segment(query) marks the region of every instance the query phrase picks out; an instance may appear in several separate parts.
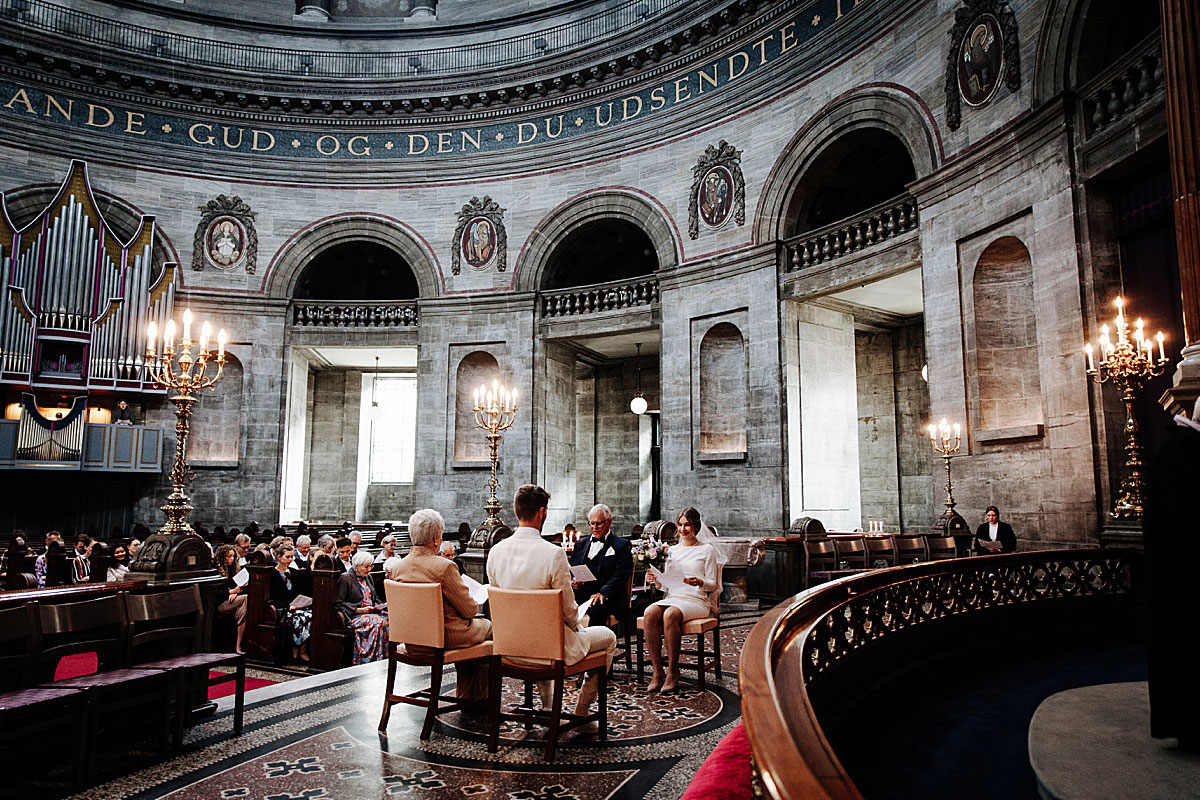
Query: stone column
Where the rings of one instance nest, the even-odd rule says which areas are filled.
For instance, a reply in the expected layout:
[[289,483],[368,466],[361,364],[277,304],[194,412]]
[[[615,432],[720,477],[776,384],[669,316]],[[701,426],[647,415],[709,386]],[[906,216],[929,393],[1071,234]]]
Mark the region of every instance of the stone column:
[[1170,412],[1192,411],[1192,403],[1200,394],[1200,9],[1195,0],[1161,0],[1161,14],[1168,137],[1173,186],[1178,256],[1186,343],[1175,377],[1174,385],[1160,401]]

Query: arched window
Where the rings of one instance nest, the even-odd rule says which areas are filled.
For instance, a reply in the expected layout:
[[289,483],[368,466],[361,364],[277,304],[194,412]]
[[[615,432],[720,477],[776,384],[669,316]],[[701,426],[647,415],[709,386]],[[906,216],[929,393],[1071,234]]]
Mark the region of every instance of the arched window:
[[989,431],[1043,423],[1036,319],[1031,259],[1028,249],[1014,236],[1004,236],[989,244],[977,261],[973,279],[974,323],[974,344],[981,430]]
[[495,357],[485,351],[474,351],[462,358],[456,373],[454,395],[454,462],[459,463],[484,462],[489,460],[490,452],[483,432],[475,427],[473,391],[482,384],[490,384],[500,378],[499,366]]
[[731,323],[721,322],[714,325],[705,333],[700,345],[699,399],[700,417],[700,455],[744,456],[747,448],[747,363],[744,339],[739,329]]
[[221,377],[211,389],[203,391],[191,417],[188,450],[188,461],[202,465],[236,465],[240,456],[240,435],[243,416],[242,402],[243,380],[243,368],[239,360],[227,351],[226,358]]

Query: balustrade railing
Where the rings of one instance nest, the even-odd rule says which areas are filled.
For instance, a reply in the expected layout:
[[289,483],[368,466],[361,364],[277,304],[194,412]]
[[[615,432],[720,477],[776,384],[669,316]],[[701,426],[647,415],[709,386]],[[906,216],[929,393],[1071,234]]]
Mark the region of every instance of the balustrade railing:
[[1085,139],[1089,139],[1128,115],[1148,100],[1161,93],[1164,87],[1160,35],[1156,33],[1100,77],[1081,89],[1081,114],[1084,124]]
[[291,49],[239,43],[173,33],[164,29],[130,25],[116,15],[110,18],[79,11],[41,0],[0,0],[0,18],[28,29],[69,37],[75,41],[110,47],[129,53],[206,67],[226,67],[255,73],[339,78],[348,77],[408,77],[459,73],[466,71],[492,69],[559,53],[646,24],[648,19],[676,7],[687,5],[687,0],[630,0],[582,18],[527,33],[474,44],[384,52],[337,52]]
[[796,271],[832,261],[917,228],[919,223],[916,199],[906,194],[891,199],[852,218],[789,238],[784,242],[788,252],[786,271]]
[[563,317],[583,315],[619,309],[653,304],[659,302],[659,286],[656,278],[629,280],[541,293],[541,308],[543,317]]
[[[873,571],[813,588],[771,609],[751,630],[743,649],[739,673],[743,717],[752,752],[757,796],[779,800],[822,798],[861,800],[862,796],[832,749],[819,720],[814,696],[825,709],[832,700],[827,688],[838,685],[838,667],[845,658],[850,671],[868,669],[861,650],[874,644],[878,670],[887,671],[889,654],[903,651],[902,637],[924,625],[936,626],[948,650],[975,642],[993,642],[1001,635],[1024,636],[1041,624],[1055,633],[1067,618],[1102,629],[1121,624],[1116,615],[1117,603],[1125,617],[1136,618],[1134,552],[1111,550],[1067,550],[954,559]],[[1000,614],[1006,608],[1014,610],[1010,617]]]
[[305,327],[368,327],[375,328],[398,327],[415,327],[418,323],[418,308],[412,303],[311,302],[294,304],[292,319],[293,325]]

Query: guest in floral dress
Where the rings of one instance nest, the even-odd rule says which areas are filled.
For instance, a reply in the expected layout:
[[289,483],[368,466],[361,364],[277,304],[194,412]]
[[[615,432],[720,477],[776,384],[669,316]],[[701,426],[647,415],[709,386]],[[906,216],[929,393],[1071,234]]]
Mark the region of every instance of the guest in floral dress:
[[286,540],[279,543],[273,552],[276,560],[276,568],[271,571],[270,588],[270,602],[275,608],[278,616],[291,634],[293,649],[293,656],[305,662],[309,662],[308,651],[308,643],[311,632],[312,608],[292,609],[290,606],[301,593],[294,572],[290,567],[294,558],[294,545]]
[[349,628],[355,632],[354,654],[352,664],[356,665],[379,660],[385,657],[389,631],[386,612],[376,594],[375,588],[369,575],[374,559],[368,552],[361,551],[351,559],[351,570],[340,576],[337,587],[336,607],[345,619]]

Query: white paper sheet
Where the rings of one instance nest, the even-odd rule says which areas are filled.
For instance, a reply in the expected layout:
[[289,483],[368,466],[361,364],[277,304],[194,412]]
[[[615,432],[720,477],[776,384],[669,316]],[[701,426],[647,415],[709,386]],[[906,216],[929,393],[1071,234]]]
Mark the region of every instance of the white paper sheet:
[[665,572],[658,570],[652,566],[648,569],[657,582],[659,587],[666,593],[682,590],[687,584],[684,583],[684,574],[675,564],[668,564]]
[[585,615],[587,614],[593,602],[593,598],[589,598],[587,601],[578,607],[578,624],[583,625]]
[[482,584],[465,574],[462,574],[461,577],[464,584],[467,588],[472,599],[477,605],[481,606],[488,601],[488,587]]
[[233,576],[233,580],[236,586],[243,587],[249,582],[249,575],[248,570],[243,568]]
[[584,582],[589,582],[597,580],[586,564],[569,566],[573,580]]
[[292,602],[290,605],[290,609],[303,609],[311,606],[313,601],[310,596],[302,595],[298,595]]

